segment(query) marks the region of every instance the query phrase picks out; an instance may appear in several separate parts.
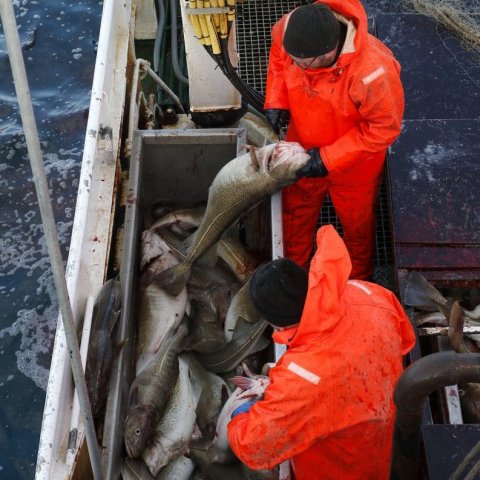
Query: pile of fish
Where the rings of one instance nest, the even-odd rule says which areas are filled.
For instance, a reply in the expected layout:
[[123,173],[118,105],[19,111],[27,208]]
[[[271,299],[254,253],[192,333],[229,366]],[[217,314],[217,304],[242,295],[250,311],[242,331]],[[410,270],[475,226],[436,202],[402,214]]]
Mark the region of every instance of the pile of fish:
[[128,410],[124,428],[124,439],[127,455],[122,470],[123,478],[216,479],[277,479],[278,471],[251,471],[234,456],[228,444],[227,427],[232,411],[240,404],[252,398],[261,398],[268,384],[268,377],[254,374],[271,358],[271,341],[267,323],[258,315],[249,298],[249,278],[264,258],[257,258],[241,244],[235,224],[240,217],[271,194],[296,181],[296,173],[310,157],[299,144],[282,142],[282,148],[275,150],[275,145],[269,145],[242,155],[227,163],[216,176],[209,190],[207,206],[173,210],[156,206],[152,221],[141,234],[140,289],[137,313],[136,375],[130,387]]
[[[464,327],[475,327],[480,330],[480,303],[471,310],[462,307],[457,299],[445,296],[418,271],[411,271],[405,285],[404,304],[415,308],[421,311],[415,318],[415,325],[419,327],[427,325],[434,325],[438,327],[436,331],[438,335],[447,335],[451,349],[459,353],[480,353],[480,333],[464,333]],[[460,399],[464,423],[480,423],[480,384],[474,383],[459,384]]]

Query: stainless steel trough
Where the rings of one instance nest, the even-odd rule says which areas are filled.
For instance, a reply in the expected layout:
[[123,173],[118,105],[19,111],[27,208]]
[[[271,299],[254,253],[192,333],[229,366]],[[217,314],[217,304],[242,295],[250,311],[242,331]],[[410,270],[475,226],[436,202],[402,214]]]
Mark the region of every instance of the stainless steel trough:
[[[123,426],[127,408],[129,387],[133,378],[136,326],[136,301],[140,236],[143,226],[143,219],[153,203],[159,200],[171,202],[178,208],[189,208],[207,200],[209,186],[223,165],[245,151],[247,138],[245,129],[172,129],[137,131],[134,136],[129,179],[121,258],[120,277],[122,288],[122,310],[117,332],[119,341],[129,339],[115,363],[109,388],[102,444],[102,467],[106,478],[119,478],[123,445]],[[270,199],[262,203],[243,217],[237,231],[248,248],[268,258],[281,255],[281,230],[271,235],[271,223],[276,230],[282,225],[278,215],[279,195],[273,197],[274,214],[271,216]]]

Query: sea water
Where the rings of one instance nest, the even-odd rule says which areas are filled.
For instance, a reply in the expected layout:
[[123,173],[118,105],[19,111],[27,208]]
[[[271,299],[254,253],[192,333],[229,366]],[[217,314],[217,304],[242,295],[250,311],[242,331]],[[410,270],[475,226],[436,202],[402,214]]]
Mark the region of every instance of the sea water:
[[[51,356],[58,314],[57,300],[20,116],[2,27],[0,22],[0,479],[34,479],[37,452]],[[75,205],[101,16],[102,1],[14,0],[13,2],[31,94],[63,259],[66,264]]]

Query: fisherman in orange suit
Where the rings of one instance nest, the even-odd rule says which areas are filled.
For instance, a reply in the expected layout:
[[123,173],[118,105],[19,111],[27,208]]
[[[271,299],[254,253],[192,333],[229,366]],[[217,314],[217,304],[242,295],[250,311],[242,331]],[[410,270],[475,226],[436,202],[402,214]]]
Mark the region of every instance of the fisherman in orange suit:
[[270,383],[262,400],[246,402],[234,411],[228,426],[228,436],[231,447],[238,458],[252,469],[270,469],[290,458],[296,480],[385,480],[389,479],[395,410],[393,399],[394,387],[403,370],[403,356],[413,348],[415,340],[412,326],[402,307],[392,292],[376,284],[350,279],[351,263],[345,244],[332,226],[328,224],[317,231],[317,248],[308,273],[289,259],[279,259],[258,268],[252,277],[250,291],[252,301],[261,314],[275,329],[274,342],[287,345],[287,350],[274,367],[269,370]]
[[320,208],[328,192],[343,228],[344,238],[352,260],[351,278],[369,279],[373,272],[373,255],[375,228],[375,208],[387,149],[400,134],[404,105],[404,98],[400,75],[400,66],[389,49],[380,41],[368,33],[367,16],[359,0],[324,0],[299,7],[280,19],[273,27],[264,107],[268,121],[277,132],[288,124],[286,140],[299,142],[311,154],[311,160],[299,175],[303,178],[283,190],[283,221],[285,256],[307,269]]

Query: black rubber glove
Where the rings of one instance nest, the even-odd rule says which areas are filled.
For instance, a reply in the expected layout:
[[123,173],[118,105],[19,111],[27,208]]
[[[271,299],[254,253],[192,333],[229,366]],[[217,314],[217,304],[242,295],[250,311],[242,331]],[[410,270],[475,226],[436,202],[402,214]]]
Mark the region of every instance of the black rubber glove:
[[268,109],[265,111],[265,115],[268,122],[272,127],[274,131],[278,134],[282,127],[287,127],[290,120],[290,114],[289,110],[283,109]]
[[311,158],[302,169],[297,172],[297,178],[305,177],[309,178],[324,177],[328,175],[328,171],[323,162],[320,155],[319,148],[315,147],[308,150],[307,151]]

